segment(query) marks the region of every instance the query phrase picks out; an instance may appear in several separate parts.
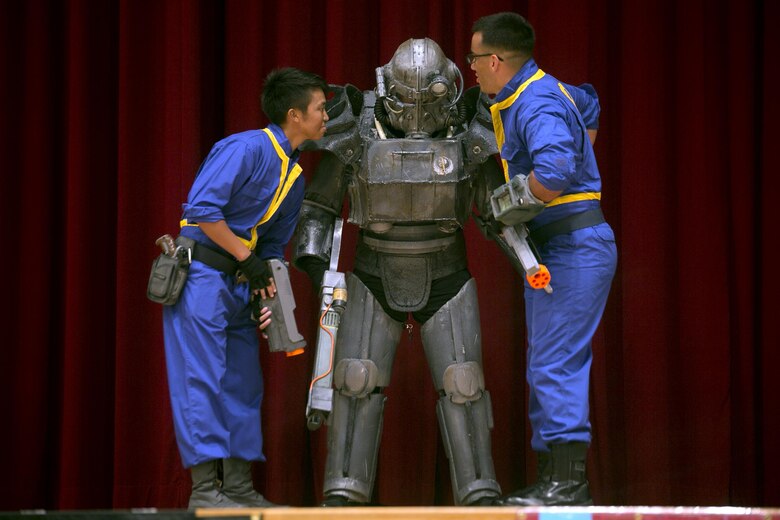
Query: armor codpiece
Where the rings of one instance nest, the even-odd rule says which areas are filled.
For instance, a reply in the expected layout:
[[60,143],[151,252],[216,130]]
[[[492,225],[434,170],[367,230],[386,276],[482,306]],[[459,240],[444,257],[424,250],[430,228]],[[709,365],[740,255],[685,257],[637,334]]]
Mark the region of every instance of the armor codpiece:
[[[464,94],[460,72],[431,39],[405,41],[389,64],[377,70],[378,90],[359,92],[354,86],[330,86],[333,93],[327,108],[330,117],[326,136],[301,148],[324,152],[308,188],[293,250],[293,263],[310,273],[307,262],[326,262],[329,255],[329,235],[345,200],[349,196],[349,221],[360,228],[354,263],[355,271],[380,278],[387,305],[394,311],[414,312],[427,307],[433,281],[467,268],[465,242],[462,229],[471,215],[474,202],[485,215],[489,210],[489,194],[501,178],[500,169],[491,156],[497,152],[487,98],[474,88]],[[347,288],[350,298],[343,313],[336,343],[333,408],[328,420],[328,449],[324,494],[363,503],[371,501],[385,400],[383,390],[390,382],[391,369],[403,324],[391,317],[357,275],[347,274]],[[456,503],[469,504],[501,494],[494,472],[490,442],[491,406],[482,371],[481,344],[476,284],[472,278],[451,296],[422,326],[422,339],[436,389],[441,393],[436,410],[450,465]]]

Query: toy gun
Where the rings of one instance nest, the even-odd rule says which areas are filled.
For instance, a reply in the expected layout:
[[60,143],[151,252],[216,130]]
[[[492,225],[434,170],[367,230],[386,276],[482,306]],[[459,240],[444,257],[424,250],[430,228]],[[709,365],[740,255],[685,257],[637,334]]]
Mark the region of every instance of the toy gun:
[[154,243],[162,249],[164,254],[168,256],[173,257],[177,256],[176,251],[177,247],[174,240],[172,236],[168,234],[164,234],[157,239]]
[[263,303],[272,313],[272,318],[269,325],[264,331],[268,338],[270,352],[285,352],[288,357],[303,353],[306,342],[297,329],[294,313],[296,306],[292,290],[287,266],[280,259],[268,259],[267,263],[272,275],[276,288],[276,294],[271,298],[263,299]]
[[333,400],[332,382],[336,340],[341,317],[347,301],[347,292],[344,272],[338,272],[338,258],[340,253],[343,219],[337,218],[335,224],[332,243],[329,269],[324,273],[321,291],[321,300],[319,326],[317,337],[317,343],[312,380],[310,386],[306,412],[308,429],[313,431],[319,428],[327,419],[332,410]]
[[531,219],[543,209],[543,204],[538,203],[530,193],[526,178],[519,175],[512,178],[510,182],[500,186],[493,191],[490,199],[493,216],[502,224],[501,235],[506,245],[512,251],[519,261],[527,279],[531,287],[535,289],[544,289],[546,293],[551,294],[553,290],[549,283],[551,279],[549,271],[545,265],[539,263],[528,241],[528,232],[525,222]]

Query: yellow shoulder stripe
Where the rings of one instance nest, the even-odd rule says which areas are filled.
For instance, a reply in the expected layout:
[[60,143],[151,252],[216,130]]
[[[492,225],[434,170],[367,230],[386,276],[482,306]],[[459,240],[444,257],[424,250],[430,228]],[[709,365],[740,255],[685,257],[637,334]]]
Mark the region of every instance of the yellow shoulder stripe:
[[[520,85],[514,93],[506,99],[498,103],[494,104],[490,107],[494,130],[495,135],[499,151],[501,150],[505,142],[505,134],[503,124],[500,115],[500,111],[512,105],[527,87],[532,83],[544,77],[545,74],[540,68],[534,75]],[[503,158],[501,160],[504,171],[505,181],[509,183],[508,164]]]
[[562,83],[558,83],[559,88],[564,95],[570,100],[575,107],[576,109],[576,104],[573,98],[572,97],[565,88]]
[[[254,250],[257,244],[258,237],[257,232],[258,227],[269,220],[278,209],[294,183],[302,172],[301,165],[295,164],[289,174],[287,174],[289,166],[290,159],[286,154],[271,130],[267,128],[262,129],[268,136],[281,162],[279,181],[274,195],[265,213],[261,219],[251,230],[251,239],[248,240],[238,237],[250,250]],[[180,227],[189,226],[198,226],[198,223],[190,223],[185,219],[180,220]]]

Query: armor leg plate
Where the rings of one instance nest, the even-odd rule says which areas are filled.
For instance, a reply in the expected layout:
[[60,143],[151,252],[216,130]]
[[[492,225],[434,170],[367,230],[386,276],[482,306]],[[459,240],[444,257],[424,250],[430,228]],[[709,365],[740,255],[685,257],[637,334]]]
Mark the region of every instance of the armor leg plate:
[[440,392],[441,396],[437,404],[437,413],[444,445],[449,462],[454,496],[457,504],[469,505],[481,499],[500,495],[500,487],[496,479],[491,450],[490,430],[493,426],[492,409],[489,393],[485,389],[481,357],[481,337],[476,289],[476,283],[472,278],[461,289],[457,295],[441,308],[422,326],[421,334],[436,389]]
[[389,384],[396,349],[401,333],[403,324],[390,318],[361,281],[353,275],[348,275],[347,284],[349,299],[341,321],[336,347],[334,377],[335,394],[328,432],[328,453],[325,472],[324,495],[341,495],[353,501],[366,503],[370,501],[375,478],[377,456],[381,437],[383,411],[386,398],[380,391]]

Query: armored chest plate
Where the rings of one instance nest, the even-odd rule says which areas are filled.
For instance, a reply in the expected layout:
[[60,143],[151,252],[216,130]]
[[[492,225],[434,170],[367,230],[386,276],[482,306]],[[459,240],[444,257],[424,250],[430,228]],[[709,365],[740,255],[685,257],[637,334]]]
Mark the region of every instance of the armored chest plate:
[[469,174],[464,167],[460,141],[455,139],[424,140],[420,139],[369,140],[364,148],[362,161],[351,189],[350,220],[362,228],[377,223],[450,222],[462,227],[469,216],[472,203],[472,192]]

